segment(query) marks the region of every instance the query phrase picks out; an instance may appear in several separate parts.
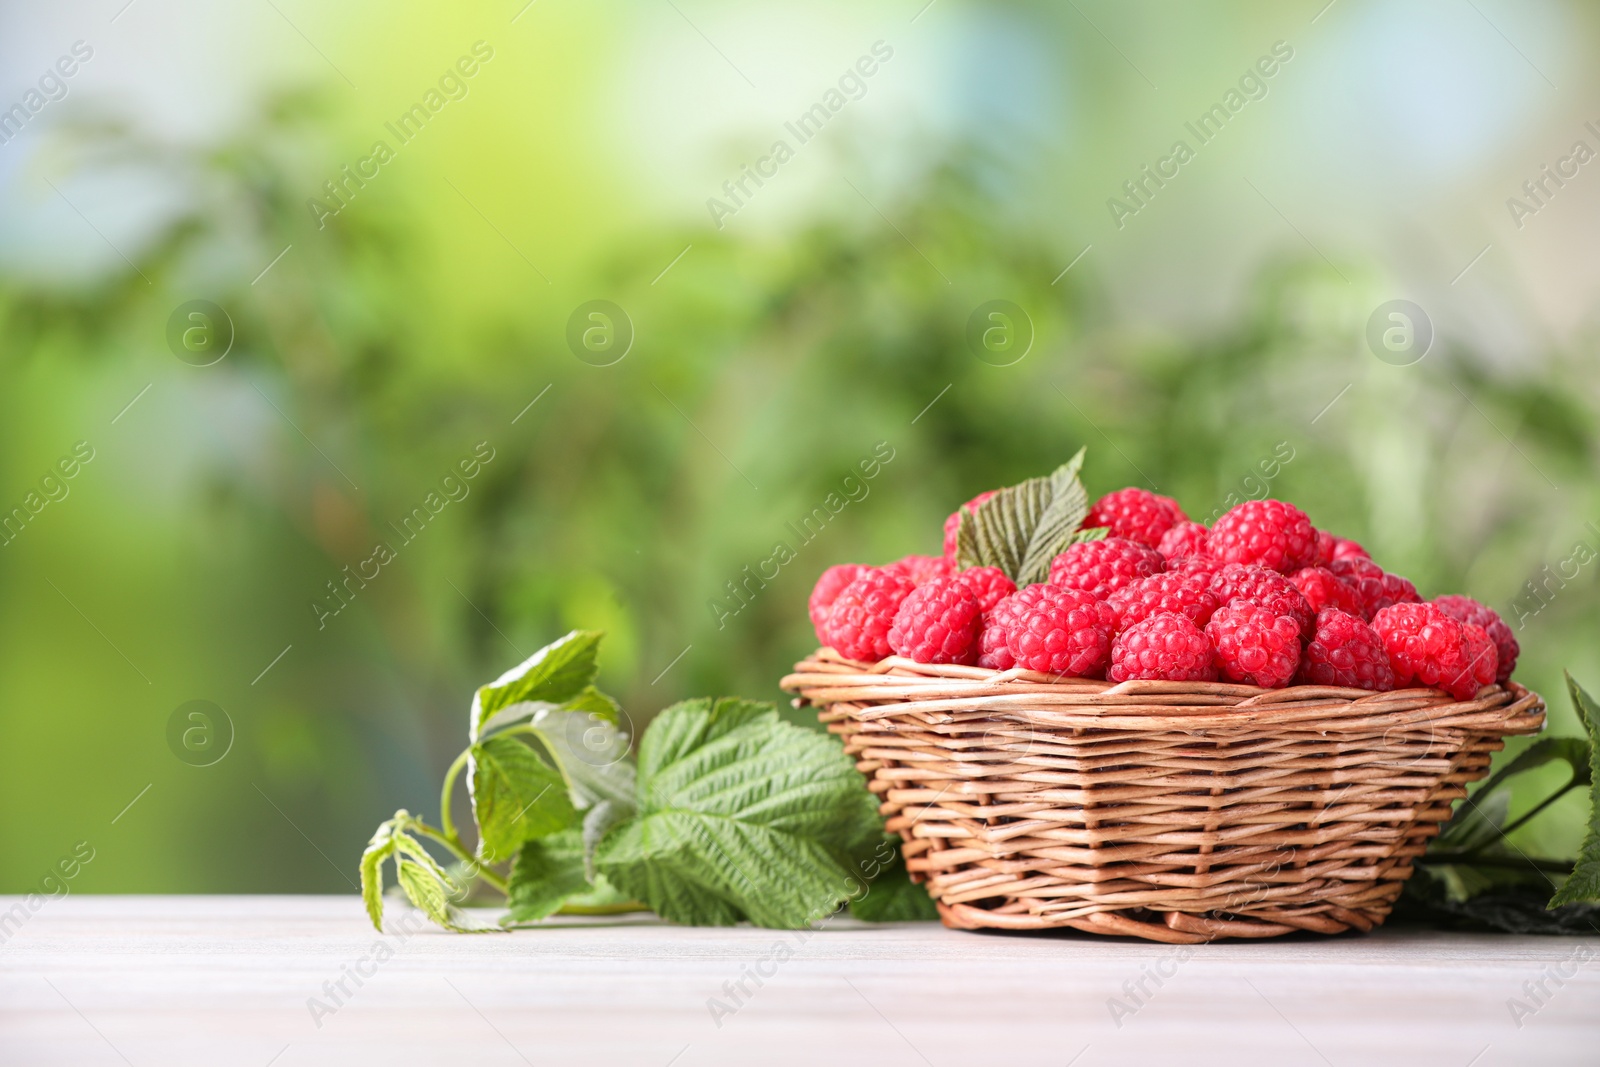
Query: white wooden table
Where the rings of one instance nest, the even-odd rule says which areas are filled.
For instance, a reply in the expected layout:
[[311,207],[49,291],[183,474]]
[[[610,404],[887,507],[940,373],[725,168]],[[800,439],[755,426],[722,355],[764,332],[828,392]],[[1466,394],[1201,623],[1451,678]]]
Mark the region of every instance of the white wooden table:
[[[375,935],[353,897],[73,897],[47,901],[20,924],[0,920],[0,1064],[289,1067],[313,1064],[542,1065],[868,1064],[874,1067],[1182,1064],[1490,1067],[1600,1064],[1600,940],[1380,932],[1366,937],[1201,945],[1186,958],[1174,948],[1076,935],[1022,936],[958,933],[930,924],[870,926],[839,919],[808,935],[752,929],[684,929],[641,919],[494,935]],[[1514,1021],[1513,997],[1532,1012]]]

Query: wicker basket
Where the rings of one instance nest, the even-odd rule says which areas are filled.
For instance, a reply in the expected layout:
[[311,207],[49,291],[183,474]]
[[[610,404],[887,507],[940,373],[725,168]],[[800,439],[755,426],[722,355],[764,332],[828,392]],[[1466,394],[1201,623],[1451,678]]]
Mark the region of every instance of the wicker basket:
[[912,878],[924,882],[948,927],[1023,930],[1064,927],[1173,943],[1197,943],[1224,937],[1270,937],[1301,930],[1330,934],[1381,924],[1420,856],[1470,782],[1483,778],[1505,735],[1537,733],[1545,716],[1541,697],[1517,685],[1484,687],[1474,700],[1459,702],[1432,688],[1385,693],[1308,685],[1272,690],[1232,684],[1060,679],[1027,671],[921,664],[898,657],[863,665],[822,648],[781,682],[841,737],[881,799],[889,830],[900,834]]

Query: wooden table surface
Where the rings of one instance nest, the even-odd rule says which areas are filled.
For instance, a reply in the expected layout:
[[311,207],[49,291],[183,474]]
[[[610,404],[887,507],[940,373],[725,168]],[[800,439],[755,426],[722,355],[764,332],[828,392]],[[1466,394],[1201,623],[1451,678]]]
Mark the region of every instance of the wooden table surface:
[[997,935],[954,932],[931,924],[864,925],[840,918],[813,932],[678,928],[647,920],[571,924],[508,935],[450,935],[427,928],[378,936],[353,897],[71,897],[50,901],[18,920],[18,897],[0,899],[0,1064],[289,1067],[312,1064],[545,1065],[867,1064],[876,1067],[1183,1064],[1489,1067],[1493,1065],[1600,1065],[1600,940],[1380,931],[1368,936],[1221,943],[1186,949],[1078,935]]

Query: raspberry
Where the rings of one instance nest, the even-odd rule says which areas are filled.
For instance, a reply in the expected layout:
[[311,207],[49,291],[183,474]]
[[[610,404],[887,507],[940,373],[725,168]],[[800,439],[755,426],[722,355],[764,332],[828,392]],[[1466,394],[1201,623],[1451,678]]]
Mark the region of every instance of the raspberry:
[[1447,614],[1463,623],[1472,623],[1483,627],[1496,646],[1498,666],[1495,680],[1503,685],[1508,680],[1520,653],[1520,647],[1510,628],[1494,610],[1469,597],[1451,594],[1434,598],[1432,603]]
[[970,500],[945,520],[944,527],[943,552],[945,559],[955,564],[957,555],[957,542],[961,513],[964,510],[976,511],[982,504],[995,495],[998,490],[991,490],[979,494]]
[[1375,691],[1387,691],[1394,688],[1394,674],[1382,639],[1374,629],[1359,616],[1336,607],[1328,607],[1318,614],[1314,639],[1307,644],[1296,680],[1297,684],[1347,687]]
[[1494,641],[1483,627],[1475,623],[1462,622],[1463,640],[1462,652],[1463,668],[1459,674],[1446,680],[1446,689],[1457,695],[1459,699],[1469,699],[1476,694],[1477,689],[1495,682],[1498,670],[1498,655]]
[[909,578],[886,569],[866,568],[834,600],[824,627],[825,643],[846,658],[862,661],[878,661],[891,653],[888,634],[900,605],[916,587]]
[[1462,624],[1434,605],[1427,603],[1396,603],[1380,609],[1372,619],[1372,626],[1382,639],[1394,671],[1396,687],[1409,686],[1412,682],[1443,689],[1459,700],[1468,699],[1476,693],[1483,671],[1492,682],[1497,663],[1492,660],[1493,644],[1485,632],[1481,640],[1467,632],[1468,628],[1483,630],[1474,624]]
[[971,590],[977,598],[981,609],[985,612],[991,611],[1000,600],[1016,591],[1016,585],[999,568],[980,566],[961,571],[956,577]]
[[1183,521],[1175,524],[1163,534],[1157,546],[1159,552],[1170,562],[1181,558],[1208,555],[1209,530],[1202,523]]
[[830,567],[823,572],[813,589],[808,602],[809,614],[819,640],[823,644],[827,644],[824,629],[829,610],[840,592],[865,570],[871,569],[858,564],[843,564]]
[[1111,666],[1107,672],[1107,680],[1117,682],[1133,679],[1157,679],[1177,681],[1215,681],[1217,677],[1213,646],[1209,638],[1186,615],[1161,611],[1123,631],[1114,641],[1111,652]]
[[1158,495],[1136,487],[1130,487],[1107,494],[1095,502],[1082,524],[1084,528],[1108,527],[1111,536],[1129,539],[1149,547],[1155,547],[1175,523],[1187,521],[1183,511],[1173,498]]
[[944,558],[921,555],[912,555],[886,565],[881,569],[910,578],[918,587],[935,578],[948,577],[954,573],[954,565]]
[[1315,531],[1304,512],[1290,504],[1273,499],[1245,501],[1219,517],[1210,530],[1209,543],[1211,553],[1222,562],[1253,564],[1290,574],[1308,565],[1315,557]]
[[1097,676],[1106,667],[1116,618],[1110,607],[1087,592],[1045,584],[1033,584],[1002,600],[990,615],[983,634],[981,666],[996,665],[998,669],[1014,666],[1052,675]]
[[1320,529],[1314,529],[1314,550],[1311,558],[1306,565],[1310,567],[1325,567],[1333,560],[1337,539],[1334,535]]
[[1332,561],[1327,569],[1354,589],[1360,599],[1362,615],[1371,622],[1381,609],[1396,603],[1413,603],[1421,601],[1414,586],[1405,578],[1387,573],[1369,559],[1358,557],[1346,557]]
[[1101,599],[1132,581],[1165,570],[1165,561],[1159,552],[1147,546],[1120,537],[1107,537],[1103,540],[1073,544],[1053,559],[1050,567],[1049,584],[1065,588],[1083,590]]
[[1201,577],[1209,584],[1224,565],[1219,561],[1209,556],[1196,556],[1183,557],[1169,563],[1168,571],[1170,572]]
[[1294,618],[1276,614],[1268,608],[1242,601],[1236,601],[1217,610],[1204,630],[1216,648],[1216,660],[1221,676],[1231,681],[1271,688],[1284,687],[1294,675],[1299,663],[1301,650],[1300,627]]
[[1318,566],[1302,569],[1293,575],[1292,582],[1301,591],[1314,613],[1330,606],[1359,617],[1364,617],[1361,600],[1356,591],[1325,567]]
[[965,583],[954,577],[932,579],[909,593],[900,604],[887,635],[888,646],[896,653],[922,663],[952,663],[972,665],[977,660],[979,636],[982,628],[982,612],[976,595]]
[[1015,661],[1007,646],[1007,634],[1018,626],[1021,615],[1039,601],[1038,586],[1029,586],[1001,599],[984,616],[980,645],[979,667],[997,670],[1006,670],[1015,666]]
[[1288,616],[1294,620],[1304,638],[1308,638],[1314,633],[1316,613],[1293,581],[1281,574],[1263,567],[1227,564],[1212,578],[1210,589],[1219,605],[1228,605],[1237,599],[1271,610],[1274,614]]
[[1332,558],[1336,560],[1351,558],[1357,558],[1370,559],[1370,555],[1365,548],[1355,541],[1348,539],[1335,537]]
[[1176,613],[1186,618],[1197,627],[1204,626],[1219,605],[1206,576],[1168,572],[1153,575],[1133,581],[1109,595],[1105,600],[1117,613],[1119,630],[1124,631],[1159,613]]

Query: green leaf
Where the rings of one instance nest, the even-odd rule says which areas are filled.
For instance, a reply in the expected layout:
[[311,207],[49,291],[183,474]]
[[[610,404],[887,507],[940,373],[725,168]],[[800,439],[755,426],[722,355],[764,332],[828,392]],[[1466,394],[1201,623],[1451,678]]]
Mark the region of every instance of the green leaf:
[[1053,473],[1001,490],[974,511],[962,509],[957,541],[959,566],[995,566],[1005,572],[1019,586],[1047,580],[1051,559],[1077,539],[1090,502],[1079,477],[1085,453],[1083,449]]
[[381,824],[370,840],[362,856],[360,866],[360,880],[362,897],[369,918],[375,928],[382,933],[383,901],[382,862],[395,853],[394,829],[396,821],[409,817],[405,811],[401,809],[394,818]]
[[635,807],[635,767],[628,758],[632,739],[613,721],[594,711],[583,712],[540,706],[531,710],[527,725],[556,763],[581,807],[586,808],[607,799],[630,810]]
[[1600,781],[1600,715],[1596,715],[1594,700],[1569,675],[1568,680],[1575,707],[1589,734],[1590,811],[1587,831],[1573,872],[1548,903],[1551,908],[1570,903],[1600,901],[1600,798],[1595,783]]
[[1462,897],[1455,895],[1436,871],[1420,864],[1412,878],[1408,880],[1389,925],[1395,926],[1407,923],[1421,923],[1433,928],[1543,935],[1593,934],[1600,929],[1600,904],[1576,903],[1547,910],[1545,902],[1549,881],[1532,877],[1511,881]]
[[1591,723],[1600,722],[1600,706],[1577,682],[1569,672],[1564,672],[1570,696],[1577,716],[1586,733],[1592,731]]
[[839,859],[868,836],[882,833],[875,802],[852,763],[832,738],[783,722],[771,705],[735,700],[682,702],[662,712],[644,735],[639,756],[639,816],[607,834],[596,851],[596,866],[614,885],[672,921],[696,925],[728,925],[746,918],[759,925],[783,928],[801,927],[837,909],[858,883]]
[[591,685],[597,670],[596,658],[598,646],[603,634],[597,631],[573,631],[539,651],[489,684],[479,688],[474,697],[469,723],[469,740],[476,741],[488,720],[501,710],[515,704],[533,702],[560,704],[578,697]]
[[1554,761],[1562,761],[1568,764],[1572,777],[1568,787],[1590,785],[1589,745],[1579,738],[1542,738],[1521,752],[1492,776],[1461,805],[1430,847],[1430,851],[1466,852],[1485,846],[1498,838],[1508,811],[1509,795],[1501,791],[1516,776]]
[[592,714],[614,724],[618,723],[621,710],[619,704],[611,697],[593,686],[588,686],[577,695],[562,705],[564,709],[584,714]]
[[511,857],[524,842],[572,825],[577,818],[562,774],[516,737],[501,734],[482,741],[471,747],[469,787],[480,837],[479,853],[490,863]]
[[893,835],[885,834],[883,844],[873,857],[857,866],[869,879],[864,893],[852,899],[849,906],[852,917],[868,922],[938,921],[937,908],[925,888],[911,881],[899,848],[899,839]]
[[510,909],[502,923],[507,924],[539,921],[554,913],[568,899],[592,889],[584,870],[584,845],[579,829],[567,829],[525,844],[514,861],[510,874],[508,898]]
[[466,915],[452,903],[452,898],[460,894],[460,890],[441,866],[410,836],[398,831],[394,835],[397,880],[408,899],[434,922],[445,929],[463,933],[490,932],[500,928]]
[[635,815],[634,807],[610,800],[601,800],[588,810],[584,817],[582,827],[583,870],[586,878],[592,882],[596,877],[595,854],[602,839],[614,827]]

